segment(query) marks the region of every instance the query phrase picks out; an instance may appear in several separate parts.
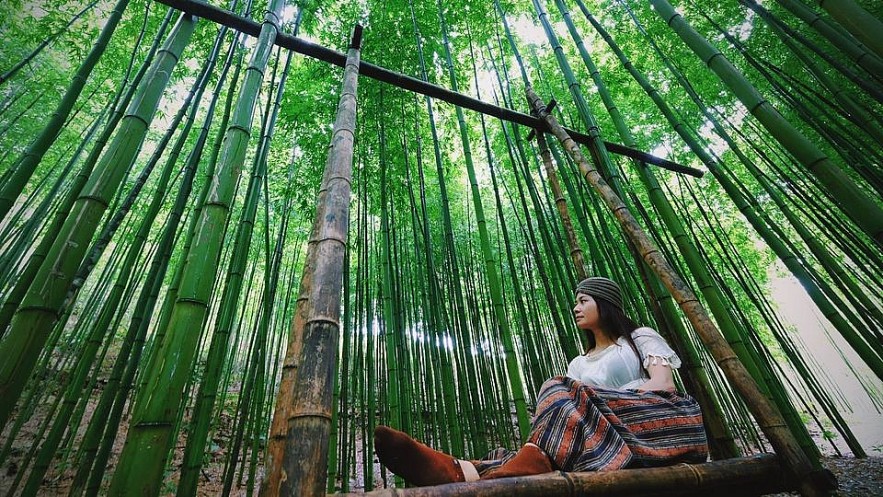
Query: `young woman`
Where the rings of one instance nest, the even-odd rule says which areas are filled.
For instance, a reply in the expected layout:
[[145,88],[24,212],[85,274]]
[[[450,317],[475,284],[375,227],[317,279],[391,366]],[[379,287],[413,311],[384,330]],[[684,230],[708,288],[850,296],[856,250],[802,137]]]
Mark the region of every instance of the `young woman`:
[[690,396],[675,391],[672,369],[680,367],[680,359],[659,334],[651,328],[640,327],[623,313],[620,288],[608,278],[593,277],[581,281],[576,289],[576,303],[573,310],[577,326],[585,333],[589,344],[586,353],[571,360],[566,376],[557,376],[545,382],[539,392],[536,411],[527,443],[517,452],[499,448],[477,461],[460,460],[426,446],[404,433],[385,426],[378,426],[375,431],[375,449],[382,464],[413,485],[419,486],[546,473],[554,470],[573,471],[599,471],[668,465],[680,462],[704,462],[707,458],[708,450],[699,404]]

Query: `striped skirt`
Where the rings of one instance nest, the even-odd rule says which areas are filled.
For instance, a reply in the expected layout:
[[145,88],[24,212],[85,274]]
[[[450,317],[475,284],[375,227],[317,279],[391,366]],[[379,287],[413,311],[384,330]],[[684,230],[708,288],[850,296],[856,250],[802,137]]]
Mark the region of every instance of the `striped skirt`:
[[[703,462],[707,459],[708,448],[699,405],[693,398],[685,394],[663,391],[614,390],[592,387],[570,377],[558,376],[546,381],[539,392],[536,414],[528,441],[542,448],[560,471],[603,471],[627,468],[661,466],[684,462]],[[501,465],[513,457],[516,452],[497,448],[475,465],[481,475]]]

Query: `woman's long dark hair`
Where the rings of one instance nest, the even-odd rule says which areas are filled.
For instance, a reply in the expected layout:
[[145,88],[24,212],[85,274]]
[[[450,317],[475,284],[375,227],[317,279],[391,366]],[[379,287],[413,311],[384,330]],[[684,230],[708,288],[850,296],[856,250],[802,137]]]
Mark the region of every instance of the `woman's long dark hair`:
[[[631,335],[633,331],[640,327],[619,308],[603,298],[597,297],[593,297],[596,303],[599,317],[598,320],[599,326],[615,343],[620,337],[624,337],[635,353],[640,363],[642,363],[641,357]],[[594,335],[591,330],[584,330],[588,345],[586,351],[587,352],[595,347],[595,342]]]

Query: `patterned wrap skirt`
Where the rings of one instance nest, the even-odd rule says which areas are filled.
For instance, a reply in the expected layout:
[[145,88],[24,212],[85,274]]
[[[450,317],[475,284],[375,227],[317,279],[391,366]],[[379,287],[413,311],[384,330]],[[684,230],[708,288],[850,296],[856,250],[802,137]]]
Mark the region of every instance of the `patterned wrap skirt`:
[[[699,404],[687,394],[664,391],[615,390],[593,387],[566,376],[557,376],[545,382],[539,393],[536,413],[528,441],[541,447],[560,471],[604,471],[628,468],[661,466],[684,462],[696,463],[705,461],[709,453]],[[515,451],[497,448],[475,464],[479,474],[484,474],[514,457]]]

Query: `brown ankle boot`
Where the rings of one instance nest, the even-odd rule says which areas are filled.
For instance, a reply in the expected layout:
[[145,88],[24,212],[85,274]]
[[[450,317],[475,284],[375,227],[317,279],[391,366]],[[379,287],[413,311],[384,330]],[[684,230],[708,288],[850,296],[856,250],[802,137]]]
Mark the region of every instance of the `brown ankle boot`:
[[428,486],[465,481],[464,473],[457,460],[453,457],[433,449],[421,443],[402,432],[385,426],[381,425],[376,427],[374,434],[374,440],[375,450],[381,463],[394,473],[413,485],[420,486]]
[[520,449],[513,458],[498,468],[490,471],[481,477],[482,480],[519,476],[524,476],[540,474],[552,472],[553,469],[551,461],[544,451],[537,446],[532,444],[527,444]]

